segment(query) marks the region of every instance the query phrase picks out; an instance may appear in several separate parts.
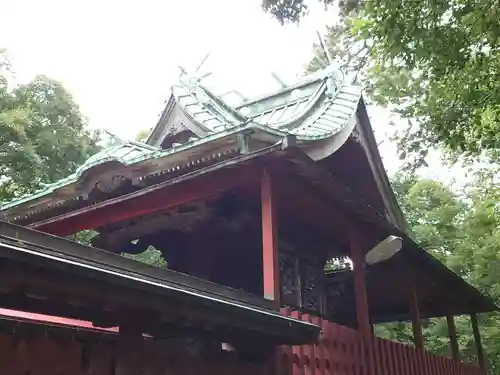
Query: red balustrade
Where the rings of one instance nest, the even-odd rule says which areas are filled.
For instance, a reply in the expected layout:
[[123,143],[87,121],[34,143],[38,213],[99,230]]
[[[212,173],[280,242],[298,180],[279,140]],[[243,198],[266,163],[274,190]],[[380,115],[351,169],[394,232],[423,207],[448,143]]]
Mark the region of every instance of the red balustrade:
[[[281,375],[484,375],[478,367],[469,364],[461,363],[445,357],[440,357],[397,342],[376,338],[370,343],[363,343],[361,337],[356,330],[316,317],[287,309],[282,309],[283,314],[316,324],[322,328],[323,333],[319,341],[314,345],[283,347],[280,350],[282,361],[278,361],[274,375]],[[373,370],[369,367],[373,363]],[[372,355],[373,362],[369,361]]]

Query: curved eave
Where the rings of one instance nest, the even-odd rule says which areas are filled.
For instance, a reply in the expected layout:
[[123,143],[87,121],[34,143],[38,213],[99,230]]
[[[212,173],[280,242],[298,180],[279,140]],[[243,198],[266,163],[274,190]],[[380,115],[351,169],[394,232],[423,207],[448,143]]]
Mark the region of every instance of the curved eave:
[[176,101],[189,119],[193,121],[194,124],[202,128],[206,132],[218,132],[241,124],[241,121],[230,116],[226,117],[219,113],[215,113],[207,108],[205,104],[203,104],[199,98],[187,88],[183,86],[172,86],[171,89]]
[[[311,96],[307,100],[297,102],[297,108],[291,112],[293,113],[283,120],[272,122],[270,120],[277,111],[276,109],[266,112],[254,120],[255,122],[267,127],[278,129],[292,129],[299,125],[307,116],[313,112],[315,108],[322,105],[322,101],[324,101],[325,90],[327,86],[326,82],[323,82]],[[266,122],[262,120],[267,117],[269,118]],[[270,117],[268,114],[270,111]]]
[[[183,95],[176,94],[177,101],[188,116],[200,126],[209,131],[216,133],[223,130],[235,127],[246,122],[263,127],[271,131],[277,131],[295,136],[299,141],[313,141],[325,139],[333,136],[347,125],[356,112],[361,95],[361,87],[357,86],[342,85],[331,97],[328,93],[328,80],[333,79],[329,77],[319,84],[317,91],[307,99],[307,103],[299,110],[295,110],[292,116],[283,121],[272,123],[260,121],[258,114],[247,119],[241,118],[239,123],[235,125],[224,116],[212,113],[199,101],[194,94],[190,93],[184,87],[177,87],[182,90]],[[208,125],[208,121],[216,125]],[[264,112],[272,112],[272,109]],[[190,98],[185,100],[182,98]]]
[[361,96],[361,88],[356,86],[342,86],[338,91],[334,98],[326,100],[320,105],[297,127],[289,131],[289,133],[296,136],[298,140],[308,141],[325,140],[337,134],[347,126],[356,113]]
[[[237,151],[239,147],[237,137],[240,132],[248,132],[270,144],[278,142],[288,135],[285,133],[251,124],[244,124],[225,131],[211,134],[203,138],[194,140],[166,150],[159,150],[155,152],[141,155],[135,158],[123,159],[116,158],[102,159],[100,163],[93,164],[85,170],[89,172],[92,168],[103,165],[112,161],[117,162],[129,169],[137,169],[144,168],[144,177],[161,174],[196,163],[192,157],[193,153],[198,155],[199,161],[212,157],[211,150],[216,150],[224,146],[227,150]],[[82,180],[80,172],[74,174],[46,188],[39,193],[14,200],[0,207],[0,212],[6,217],[16,220],[20,217],[31,216],[38,213],[49,211],[72,201],[84,199],[78,187]],[[218,158],[214,158],[215,163]]]

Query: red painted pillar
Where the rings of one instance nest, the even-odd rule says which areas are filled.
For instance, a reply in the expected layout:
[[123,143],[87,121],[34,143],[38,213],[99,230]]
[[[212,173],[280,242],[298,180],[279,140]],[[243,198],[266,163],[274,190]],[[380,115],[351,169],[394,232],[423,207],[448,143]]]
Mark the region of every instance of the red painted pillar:
[[278,246],[277,247],[278,237],[275,201],[273,191],[272,177],[269,171],[264,170],[261,180],[261,200],[262,222],[262,240],[263,262],[263,292],[266,299],[274,300],[280,307],[280,284],[279,269]]
[[418,297],[415,285],[413,282],[411,291],[410,302],[410,311],[412,322],[412,327],[414,344],[416,348],[423,351],[424,349],[424,343],[420,313],[418,302]]
[[477,356],[478,364],[483,374],[486,374],[486,365],[482,346],[480,333],[478,323],[477,314],[473,313],[475,314],[471,314],[471,322],[473,330],[474,339],[477,352]]

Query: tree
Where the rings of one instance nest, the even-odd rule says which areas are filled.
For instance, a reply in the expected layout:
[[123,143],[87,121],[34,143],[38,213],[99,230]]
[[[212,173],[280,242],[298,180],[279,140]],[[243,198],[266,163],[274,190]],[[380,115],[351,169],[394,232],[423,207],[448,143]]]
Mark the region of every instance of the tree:
[[[339,2],[341,19],[340,24],[330,29],[329,37],[331,44],[338,46],[342,36],[354,36],[358,43],[366,42],[369,53],[363,64],[367,94],[378,104],[391,104],[407,124],[399,129],[397,136],[403,159],[412,156],[421,162],[430,146],[439,146],[450,153],[474,157],[485,152],[496,159],[500,148],[500,84],[496,78],[500,72],[500,27],[497,21],[500,9],[500,4],[495,0],[445,0],[441,1],[413,0],[348,0]],[[281,21],[298,21],[306,8],[304,1],[264,0],[263,6]],[[327,5],[336,2],[324,0]]]
[[150,130],[144,129],[140,131],[136,134],[136,135],[134,139],[139,142],[144,142],[146,141],[148,136],[150,132]]
[[[475,174],[468,185],[463,190],[455,191],[439,182],[401,174],[394,177],[393,186],[397,197],[418,242],[431,253],[442,261],[455,272],[477,288],[493,297],[496,301],[500,302],[500,281],[497,276],[500,271],[500,192],[498,181],[500,174],[498,170],[483,170]],[[483,314],[480,318],[483,342],[489,363],[490,373],[500,373],[500,334],[498,327],[500,322],[496,314]],[[427,349],[439,355],[450,355],[449,342],[447,338],[447,327],[445,319],[432,319],[424,322],[424,332]],[[459,343],[463,359],[474,360],[475,350],[469,317],[456,318]],[[410,344],[412,337],[410,324],[404,323],[377,326],[377,333],[381,336]]]
[[70,174],[90,156],[98,150],[97,142],[100,134],[89,130],[83,117],[71,96],[61,84],[43,76],[38,76],[31,82],[10,87],[6,69],[9,65],[0,58],[0,201],[5,200],[28,193],[32,193],[47,183],[53,182]]
[[124,256],[142,263],[162,268],[167,268],[168,264],[162,256],[162,253],[150,245],[144,252],[136,255],[128,254],[121,254]]
[[[299,22],[301,18],[307,14],[308,8],[308,3],[313,1],[301,0],[262,0],[262,5],[263,9],[273,15],[280,23],[291,22]],[[315,0],[327,6],[334,4],[338,6],[342,14],[346,14],[359,8],[363,0]]]

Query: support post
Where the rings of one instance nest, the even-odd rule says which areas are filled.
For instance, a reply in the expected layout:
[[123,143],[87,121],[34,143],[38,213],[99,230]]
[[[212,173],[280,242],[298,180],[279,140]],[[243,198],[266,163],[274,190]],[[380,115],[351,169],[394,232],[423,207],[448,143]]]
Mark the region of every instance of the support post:
[[370,322],[369,307],[367,293],[365,267],[365,255],[358,239],[358,234],[353,226],[350,226],[349,231],[349,240],[351,259],[353,262],[353,270],[356,308],[358,331],[366,349],[363,353],[367,354],[365,361],[368,369],[367,373],[371,374],[375,374],[376,371],[375,364],[373,338],[373,328]]
[[143,343],[142,331],[138,327],[128,324],[124,324],[119,326],[119,341],[118,354],[115,366],[116,366],[115,371],[116,375],[133,375],[138,373],[142,373],[143,369],[142,357]]
[[358,329],[364,338],[371,338],[372,329],[371,327],[369,315],[369,308],[366,287],[364,261],[364,253],[357,238],[357,234],[351,226],[349,233],[349,237],[351,258],[353,262],[354,283],[355,293],[356,309]]
[[277,306],[280,307],[280,287],[279,264],[277,240],[278,233],[277,229],[275,199],[274,199],[272,178],[270,172],[266,169],[263,173],[261,180],[261,200],[262,222],[262,235],[263,269],[263,286],[264,298],[276,301]]
[[451,315],[447,315],[446,317],[449,335],[451,351],[453,360],[460,362],[460,356],[458,343],[457,338],[455,321],[453,316]]
[[486,365],[482,346],[480,332],[479,330],[477,314],[473,313],[472,315],[471,313],[471,321],[473,332],[474,339],[477,352],[477,357],[478,365],[481,370],[485,375],[486,373]]
[[414,344],[416,348],[423,351],[424,349],[424,343],[420,313],[418,302],[418,298],[415,284],[413,282],[412,286],[410,302],[410,310],[412,321],[412,327]]

